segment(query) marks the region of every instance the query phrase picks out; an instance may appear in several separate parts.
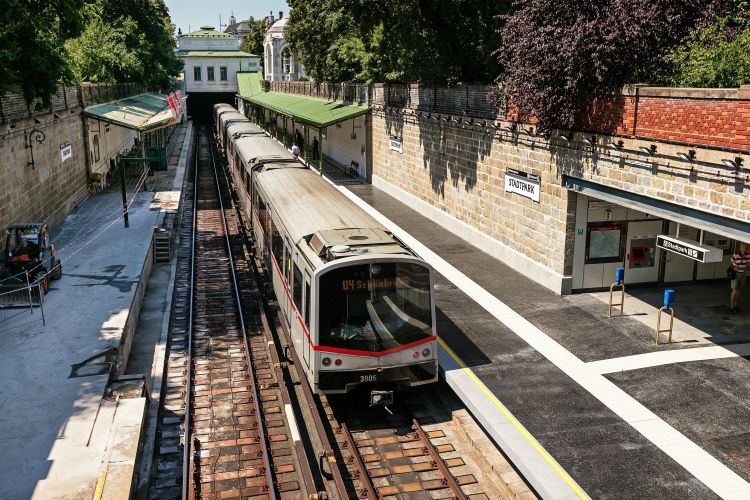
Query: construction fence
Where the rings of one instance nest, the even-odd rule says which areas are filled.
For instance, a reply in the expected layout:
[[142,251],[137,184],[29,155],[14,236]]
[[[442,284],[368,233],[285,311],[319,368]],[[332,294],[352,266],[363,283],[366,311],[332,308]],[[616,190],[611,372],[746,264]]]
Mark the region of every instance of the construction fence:
[[32,282],[26,273],[0,280],[0,332],[9,331],[41,321],[43,325],[46,325],[43,308],[44,296],[43,284],[39,282]]

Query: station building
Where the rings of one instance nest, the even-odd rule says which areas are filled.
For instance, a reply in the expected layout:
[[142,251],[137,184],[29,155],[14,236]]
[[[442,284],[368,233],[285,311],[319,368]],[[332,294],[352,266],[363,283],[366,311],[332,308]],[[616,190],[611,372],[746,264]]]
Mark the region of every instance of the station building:
[[259,68],[260,56],[238,51],[238,39],[234,35],[217,31],[211,26],[203,26],[200,30],[179,36],[177,55],[185,61],[184,72],[188,114],[196,120],[210,119],[213,104],[222,103],[236,104],[236,96],[239,90],[237,76],[241,72],[257,72]]
[[279,18],[275,20],[271,11],[271,15],[266,18],[270,26],[266,34],[264,41],[264,65],[265,79],[269,81],[297,81],[301,78],[308,79],[303,65],[300,61],[298,52],[291,50],[285,36],[288,18],[283,17],[283,12],[279,12]]
[[270,82],[270,90],[248,99],[276,129],[285,127],[279,116],[293,118],[300,104],[321,100],[330,108],[344,110],[357,105],[369,108],[331,126],[321,113],[308,123],[326,139],[323,152],[344,167],[361,152],[361,176],[378,188],[391,195],[539,283],[560,294],[610,289],[617,267],[625,268],[624,283],[629,286],[720,285],[730,288],[725,275],[732,253],[742,241],[750,242],[750,85],[735,89],[678,89],[635,85],[624,88],[620,93],[582,103],[573,130],[556,130],[548,137],[537,134],[533,123],[524,123],[489,108],[483,86],[376,85],[372,87],[332,90],[329,84]]

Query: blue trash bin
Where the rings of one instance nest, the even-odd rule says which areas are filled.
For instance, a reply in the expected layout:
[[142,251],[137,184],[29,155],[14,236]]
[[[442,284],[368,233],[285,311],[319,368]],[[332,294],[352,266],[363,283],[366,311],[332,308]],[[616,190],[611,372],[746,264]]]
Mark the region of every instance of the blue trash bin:
[[618,267],[617,269],[616,267],[615,277],[617,286],[618,285],[622,285],[622,284],[624,280],[624,274],[625,270],[624,267]]
[[670,308],[671,306],[674,302],[674,290],[670,289],[666,289],[664,293],[664,295],[663,304],[665,308]]

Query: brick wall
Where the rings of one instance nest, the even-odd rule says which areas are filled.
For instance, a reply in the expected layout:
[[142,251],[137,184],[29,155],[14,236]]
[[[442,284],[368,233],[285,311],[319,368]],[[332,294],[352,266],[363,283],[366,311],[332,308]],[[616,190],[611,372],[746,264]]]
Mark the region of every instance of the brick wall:
[[[45,221],[55,214],[54,220],[61,220],[60,210],[70,206],[70,200],[84,189],[87,181],[86,159],[83,136],[83,127],[79,107],[65,112],[59,119],[50,114],[37,116],[43,123],[37,123],[31,118],[14,121],[0,136],[0,177],[3,181],[0,185],[0,231],[12,223]],[[33,148],[35,167],[28,165],[31,150],[26,148],[26,134],[33,129],[41,130],[46,137],[42,145],[34,141]],[[72,157],[62,163],[60,145],[69,141],[72,147]],[[0,243],[0,247],[4,247],[4,237]]]

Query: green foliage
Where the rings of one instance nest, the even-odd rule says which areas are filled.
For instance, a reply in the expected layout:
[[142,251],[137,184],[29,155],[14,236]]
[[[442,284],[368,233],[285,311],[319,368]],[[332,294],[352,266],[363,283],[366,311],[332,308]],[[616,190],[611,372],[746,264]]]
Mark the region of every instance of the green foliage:
[[26,101],[30,103],[36,98],[42,99],[41,107],[49,107],[52,95],[57,93],[57,84],[62,81],[69,82],[73,80],[74,76],[67,62],[64,44],[66,40],[78,36],[83,28],[83,0],[0,0],[0,95],[20,85]]
[[[68,40],[65,44],[76,79],[80,81],[101,82],[115,82],[117,74],[129,82],[138,82],[143,80],[144,70],[143,60],[148,55],[139,49],[146,45],[145,35],[139,33],[137,24],[130,16],[116,20],[114,25],[106,24],[101,16],[101,8],[95,6],[89,6],[89,10],[86,28],[79,38]],[[138,48],[131,50],[127,44],[127,40],[135,40]]]
[[734,88],[750,83],[750,9],[747,2],[737,2],[737,8],[727,15],[713,15],[710,25],[697,28],[686,41],[678,46],[666,56],[665,61],[671,68],[671,72],[661,78],[651,78],[651,82],[669,86],[681,87]]
[[286,36],[294,49],[299,51],[307,72],[318,81],[339,81],[357,79],[370,83],[375,82],[404,81],[425,83],[491,82],[501,69],[491,52],[501,43],[497,30],[500,26],[498,15],[510,11],[512,0],[290,0],[291,10]]
[[239,48],[240,51],[246,52],[255,55],[263,55],[263,42],[265,34],[268,28],[266,22],[262,19],[256,21],[253,17],[250,17],[247,22],[251,30],[251,33],[243,35],[242,42]]

